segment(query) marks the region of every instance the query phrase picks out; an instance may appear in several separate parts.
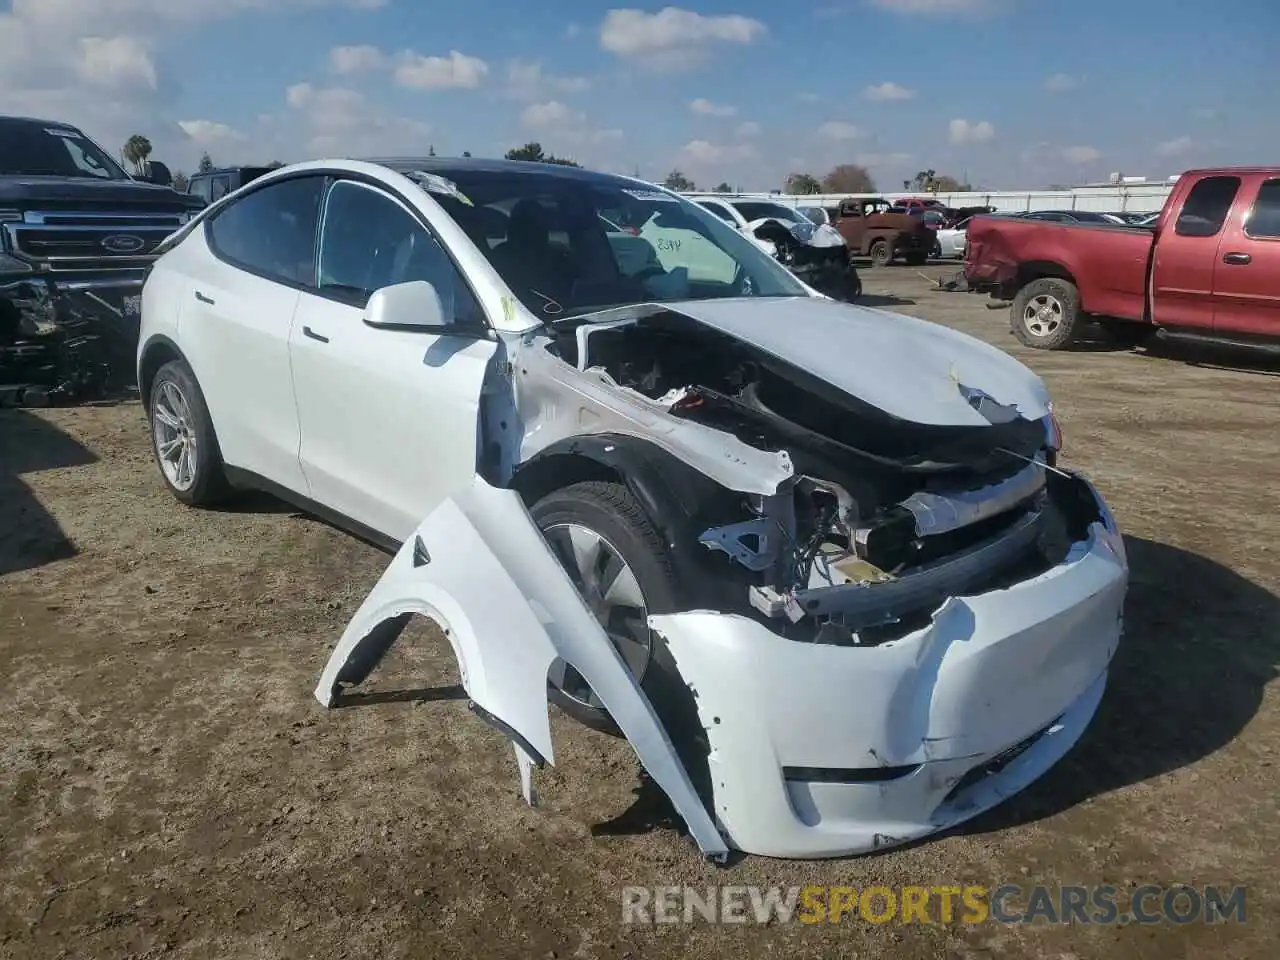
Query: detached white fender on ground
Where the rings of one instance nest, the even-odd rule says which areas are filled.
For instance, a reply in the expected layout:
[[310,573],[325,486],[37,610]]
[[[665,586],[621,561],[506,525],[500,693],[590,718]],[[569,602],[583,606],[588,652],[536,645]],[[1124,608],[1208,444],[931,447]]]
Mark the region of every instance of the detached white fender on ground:
[[322,674],[314,695],[325,707],[333,706],[343,687],[362,682],[392,646],[411,614],[422,615],[438,623],[448,638],[458,662],[461,683],[475,707],[513,740],[526,799],[532,803],[531,766],[554,761],[547,701],[548,672],[558,657],[577,670],[604,704],[653,780],[664,790],[704,855],[722,860],[729,852],[646,696],[557,561],[516,492],[491,486],[477,475],[471,488],[432,510],[402,547],[349,623]]

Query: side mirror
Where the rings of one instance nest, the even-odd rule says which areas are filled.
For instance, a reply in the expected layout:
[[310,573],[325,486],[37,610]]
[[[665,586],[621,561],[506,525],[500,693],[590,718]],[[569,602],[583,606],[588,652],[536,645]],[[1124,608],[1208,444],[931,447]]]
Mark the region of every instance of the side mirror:
[[172,187],[173,183],[172,173],[164,163],[157,161],[146,161],[142,179],[147,182],[159,185]]
[[454,316],[452,291],[440,291],[433,283],[419,280],[392,285],[378,289],[370,297],[365,308],[364,322],[373,328],[415,332],[434,332],[460,336],[487,337],[487,328],[477,325],[456,323]]

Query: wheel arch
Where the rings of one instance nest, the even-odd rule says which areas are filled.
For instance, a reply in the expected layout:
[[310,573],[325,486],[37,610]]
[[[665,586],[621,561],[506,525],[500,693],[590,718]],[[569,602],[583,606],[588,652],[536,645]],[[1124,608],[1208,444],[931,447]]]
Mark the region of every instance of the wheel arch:
[[140,400],[144,408],[149,411],[151,387],[159,370],[167,363],[177,360],[190,364],[185,355],[173,340],[162,334],[153,334],[139,352],[138,374],[138,387]]
[[1079,289],[1079,285],[1070,270],[1063,265],[1054,261],[1039,260],[1025,262],[1019,265],[1015,287],[1019,290],[1035,280],[1044,279],[1059,279],[1068,281]]

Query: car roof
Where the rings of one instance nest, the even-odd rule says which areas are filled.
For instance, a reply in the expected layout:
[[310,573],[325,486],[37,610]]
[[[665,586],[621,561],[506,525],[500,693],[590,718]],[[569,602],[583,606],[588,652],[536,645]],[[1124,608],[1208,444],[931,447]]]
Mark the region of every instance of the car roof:
[[379,157],[362,159],[366,162],[379,165],[402,174],[417,172],[431,173],[447,178],[468,173],[523,175],[538,175],[553,178],[617,185],[624,184],[633,186],[643,182],[632,178],[559,164],[528,161],[495,159],[423,157]]

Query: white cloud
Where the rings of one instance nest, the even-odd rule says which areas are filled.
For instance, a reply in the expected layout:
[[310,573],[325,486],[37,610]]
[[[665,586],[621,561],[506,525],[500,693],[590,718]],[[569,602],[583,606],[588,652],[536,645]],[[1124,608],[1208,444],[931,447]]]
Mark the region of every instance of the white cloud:
[[929,15],[984,14],[992,12],[1001,5],[1001,0],[870,0],[873,6],[895,13],[913,15]]
[[206,150],[224,146],[239,145],[247,140],[246,135],[224,123],[205,119],[178,121],[178,125],[197,146]]
[[737,108],[733,106],[718,104],[704,98],[697,98],[690,102],[689,109],[694,113],[699,115],[717,117],[731,117],[737,115]]
[[718,144],[702,139],[695,139],[685,144],[679,152],[679,161],[694,167],[739,162],[755,158],[757,154],[755,148],[749,144]]
[[87,37],[80,39],[81,56],[75,66],[80,79],[90,84],[115,88],[142,86],[155,90],[158,86],[156,67],[142,41],[132,37]]
[[569,39],[574,39],[581,35],[582,31],[581,25],[575,22],[570,22],[565,29],[565,37]]
[[305,157],[329,156],[374,155],[381,153],[425,151],[431,129],[427,124],[408,118],[385,114],[372,105],[357,91],[342,87],[321,88],[305,82],[287,87],[285,101],[293,112],[278,122],[270,121],[265,132],[274,149],[296,158],[299,152],[293,144],[292,131],[300,120]]
[[478,58],[469,56],[452,49],[447,57],[425,56],[412,51],[407,51],[399,56],[395,72],[396,81],[402,86],[413,89],[437,90],[442,89],[473,89],[478,88],[490,71],[486,62]]
[[624,58],[634,58],[645,66],[670,68],[692,66],[703,61],[712,47],[727,44],[746,45],[754,43],[766,35],[768,29],[759,20],[736,14],[709,16],[669,5],[656,13],[630,8],[608,10],[600,27],[599,39],[602,49]]
[[332,8],[375,10],[386,6],[389,0],[173,0],[169,3],[164,0],[13,0],[11,16],[35,24],[60,28],[71,26],[87,33],[106,27],[116,30],[159,25],[188,25],[250,13],[278,13],[298,10]]
[[951,142],[957,144],[988,142],[994,138],[995,130],[991,123],[985,120],[974,123],[962,118],[951,120],[949,124],[949,134]]
[[1073,146],[1062,149],[1062,157],[1072,164],[1087,164],[1101,159],[1103,153],[1091,146]]
[[836,141],[841,141],[857,139],[863,135],[863,131],[855,125],[841,121],[828,121],[819,126],[817,134],[824,139]]
[[1191,137],[1185,135],[1174,139],[1157,144],[1155,151],[1157,155],[1164,157],[1175,157],[1183,155],[1194,149],[1195,144]]
[[[585,113],[574,109],[561,102],[553,100],[529,105],[521,112],[520,121],[522,126],[533,133],[553,138],[557,141],[577,145],[599,145],[621,140],[624,132],[617,128],[601,128],[592,124]],[[548,152],[554,153],[553,145],[548,144]]]
[[1064,73],[1056,73],[1045,80],[1045,89],[1051,93],[1065,93],[1080,87],[1080,80],[1074,76]]
[[916,96],[916,91],[907,88],[894,82],[885,82],[877,85],[872,85],[864,88],[863,95],[865,99],[878,102],[910,100]]
[[735,136],[741,139],[747,139],[759,136],[762,131],[762,127],[758,122],[752,121],[744,121],[735,128]]
[[582,76],[563,76],[547,73],[541,63],[515,59],[507,63],[507,95],[516,99],[531,100],[547,99],[557,95],[569,95],[586,91],[592,86],[590,80]]
[[385,57],[377,47],[366,45],[356,45],[354,46],[340,46],[332,48],[329,53],[330,66],[333,72],[340,74],[349,74],[377,70],[385,66]]

